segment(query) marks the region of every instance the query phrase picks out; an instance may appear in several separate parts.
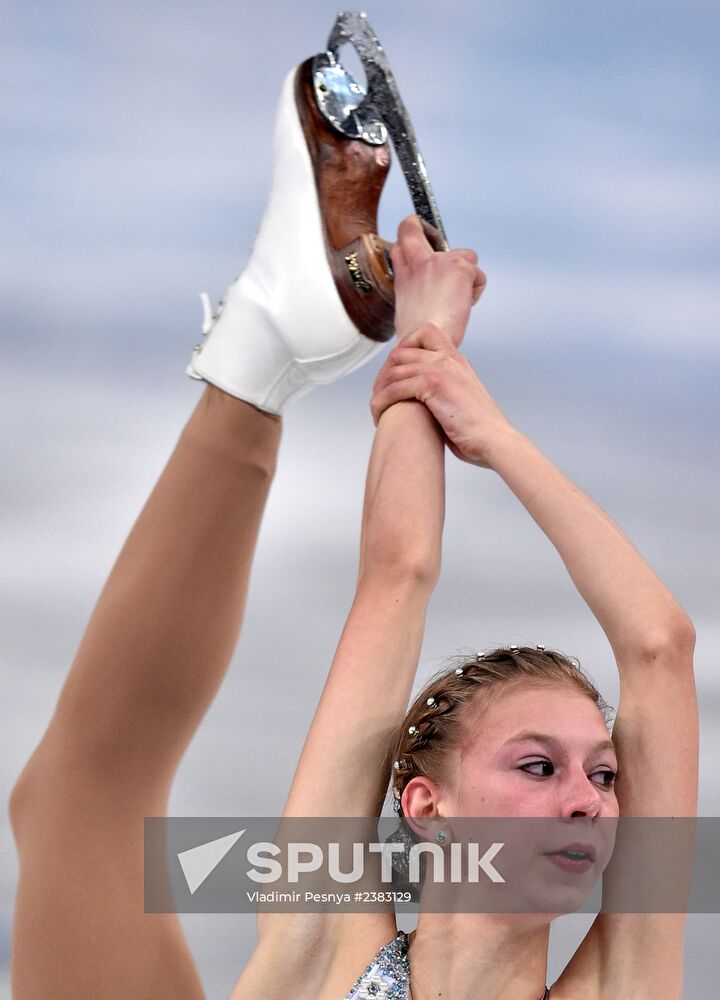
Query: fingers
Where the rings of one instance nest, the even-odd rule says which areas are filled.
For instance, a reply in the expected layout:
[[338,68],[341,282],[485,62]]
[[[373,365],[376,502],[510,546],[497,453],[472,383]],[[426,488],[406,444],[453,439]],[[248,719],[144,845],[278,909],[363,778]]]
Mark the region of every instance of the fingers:
[[481,296],[486,287],[487,279],[485,274],[477,265],[478,258],[476,252],[471,249],[465,248],[450,251],[451,254],[473,265],[474,269],[472,291],[472,305],[476,304]]
[[[446,359],[457,354],[456,348],[450,338],[429,323],[405,338],[389,353],[374,382],[373,395],[380,393],[390,384],[427,374],[431,369],[443,364]],[[426,343],[431,342],[436,346],[413,346],[413,344]],[[406,346],[409,339],[414,343]]]
[[478,256],[474,250],[467,248],[463,248],[459,249],[454,249],[449,252],[461,257],[476,266],[478,262]]
[[487,280],[484,272],[476,266],[477,256],[473,250],[461,249],[463,250],[451,250],[441,255],[438,254],[435,263],[440,273],[447,275],[449,271],[454,271],[456,276],[460,280],[457,286],[459,294],[461,288],[466,289],[470,294],[473,305],[477,302],[484,289]]
[[416,214],[411,214],[401,221],[398,227],[397,242],[391,246],[391,253],[399,249],[403,254],[418,252],[425,257],[436,252],[449,253],[463,258],[473,265],[477,265],[478,261],[477,253],[470,248],[455,248],[444,251],[435,251],[427,235],[436,232],[429,224],[424,222]]
[[477,267],[476,269],[476,273],[473,284],[472,299],[472,305],[476,304],[484,291],[486,286],[487,280],[485,273]]
[[406,366],[420,366],[438,358],[441,352],[455,351],[455,345],[450,337],[433,324],[428,323],[401,339],[394,349],[390,351],[376,377],[373,389],[374,393],[388,383],[398,378],[397,369]]
[[398,227],[397,241],[391,251],[391,257],[394,269],[408,264],[412,261],[418,261],[431,256],[434,252],[426,236],[418,215],[410,215],[401,221]]
[[415,362],[382,369],[374,383],[372,392],[374,397],[386,389],[389,385],[421,375],[427,370],[421,362]]
[[454,349],[454,343],[448,335],[433,323],[425,323],[401,339],[398,345],[394,350],[411,348],[423,348],[429,350],[439,350]]
[[420,222],[428,242],[431,247],[434,251],[446,251],[449,249],[445,238],[441,232],[433,225],[421,218]]
[[405,341],[401,341],[387,356],[383,366],[384,367],[400,366],[408,364],[420,362],[427,358],[428,354],[428,350],[423,348],[405,347]]
[[[434,232],[430,226],[414,214],[403,219],[399,225],[397,242],[391,247],[390,254],[395,269],[425,260],[439,252],[434,249],[428,235],[429,231]],[[486,275],[477,267],[478,259],[477,253],[470,248],[459,248],[441,252],[444,258],[457,258],[473,266],[473,305],[477,302],[483,292],[486,282]]]
[[374,395],[370,403],[370,407],[374,422],[377,426],[379,418],[385,410],[396,403],[404,400],[415,399],[422,401],[422,395],[424,384],[420,375],[397,382],[390,383]]
[[426,257],[428,248],[433,252],[449,252],[461,256],[472,264],[477,265],[478,260],[476,252],[469,248],[452,249],[448,251],[435,251],[431,237],[439,240],[439,235],[436,229],[422,220],[415,214],[411,214],[401,221],[398,227],[398,242],[411,249],[421,250]]

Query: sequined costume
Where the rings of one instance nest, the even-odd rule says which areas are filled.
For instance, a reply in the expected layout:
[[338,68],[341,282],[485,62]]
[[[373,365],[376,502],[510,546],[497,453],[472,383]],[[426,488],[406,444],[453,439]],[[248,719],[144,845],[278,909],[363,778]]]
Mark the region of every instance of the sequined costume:
[[408,935],[401,930],[394,939],[381,949],[347,995],[343,1000],[409,1000],[409,980]]
[[[343,1000],[410,1000],[409,986],[410,974],[408,954],[408,934],[400,930],[395,938],[380,950]],[[549,991],[547,987],[540,1000],[549,1000]]]

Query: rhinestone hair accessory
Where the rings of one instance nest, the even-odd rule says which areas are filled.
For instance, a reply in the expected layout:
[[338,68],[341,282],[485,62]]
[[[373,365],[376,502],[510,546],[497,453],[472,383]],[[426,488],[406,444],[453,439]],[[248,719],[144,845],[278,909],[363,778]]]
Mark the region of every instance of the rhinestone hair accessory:
[[[524,647],[521,654],[521,647],[515,643],[483,653],[478,652],[468,657],[465,662],[446,674],[446,679],[463,678],[461,689],[448,683],[448,691],[431,694],[425,698],[421,716],[417,721],[407,727],[406,734],[410,739],[406,747],[407,759],[400,755],[392,764],[392,809],[397,815],[402,813],[402,795],[406,784],[413,776],[424,773],[413,757],[414,753],[421,752],[436,733],[435,720],[441,721],[460,704],[466,703],[466,696],[459,693],[467,683],[470,688],[482,681],[483,661],[488,660],[490,664],[490,678],[492,678],[492,665],[499,653],[514,658],[532,652],[546,654],[545,644],[538,643]],[[566,662],[579,669],[579,663],[575,657],[564,657]],[[559,655],[551,652],[547,655],[552,658]]]

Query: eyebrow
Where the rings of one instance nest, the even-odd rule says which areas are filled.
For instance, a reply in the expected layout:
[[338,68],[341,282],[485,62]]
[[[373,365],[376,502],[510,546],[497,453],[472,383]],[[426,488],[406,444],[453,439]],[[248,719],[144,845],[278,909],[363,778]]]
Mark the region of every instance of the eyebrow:
[[[556,747],[561,746],[561,741],[553,736],[532,731],[522,731],[512,737],[503,744],[503,748],[516,742],[535,741]],[[608,739],[594,744],[590,749],[594,752],[609,749],[616,753],[616,748],[612,740]]]

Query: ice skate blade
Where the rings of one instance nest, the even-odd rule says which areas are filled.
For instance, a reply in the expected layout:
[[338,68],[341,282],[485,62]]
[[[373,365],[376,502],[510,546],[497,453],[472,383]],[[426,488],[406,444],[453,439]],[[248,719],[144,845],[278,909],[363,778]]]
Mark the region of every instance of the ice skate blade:
[[[329,36],[326,52],[314,57],[313,72],[318,107],[332,128],[349,138],[358,138],[371,146],[383,143],[385,128],[393,143],[410,192],[416,214],[439,233],[436,249],[448,249],[447,239],[437,205],[409,115],[402,99],[387,57],[365,14],[360,12],[347,11],[339,14]],[[337,93],[338,68],[342,69],[339,54],[340,47],[347,42],[354,47],[364,67],[367,79],[367,93],[349,76],[348,94]]]

